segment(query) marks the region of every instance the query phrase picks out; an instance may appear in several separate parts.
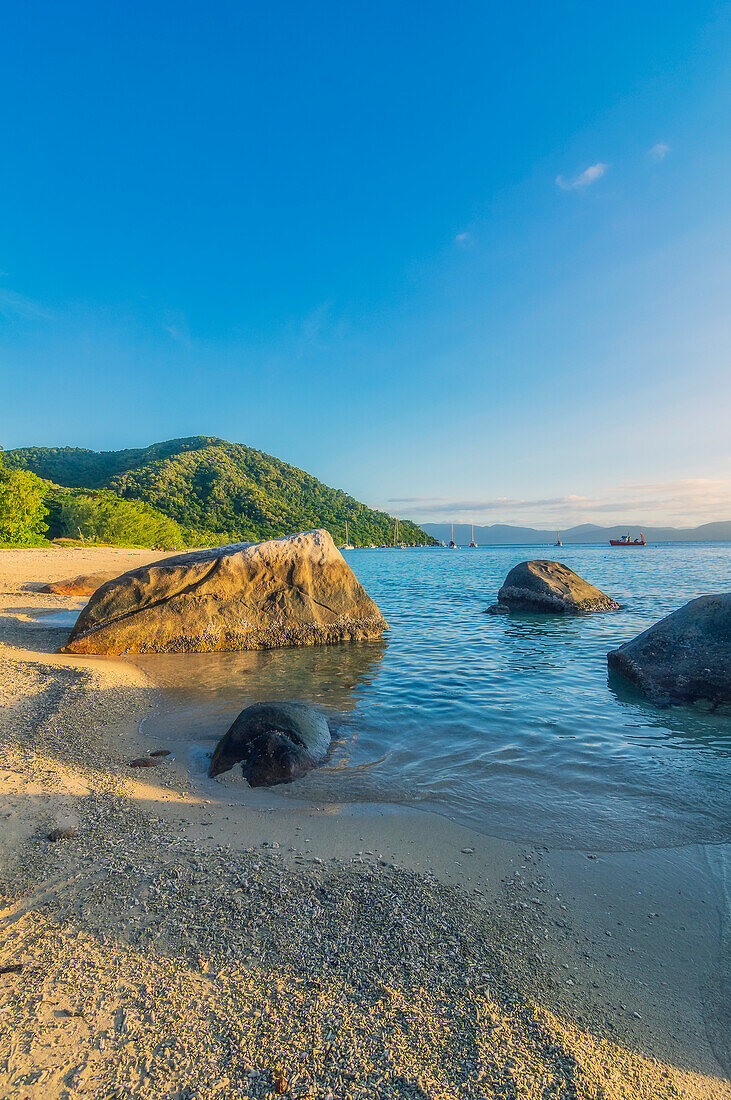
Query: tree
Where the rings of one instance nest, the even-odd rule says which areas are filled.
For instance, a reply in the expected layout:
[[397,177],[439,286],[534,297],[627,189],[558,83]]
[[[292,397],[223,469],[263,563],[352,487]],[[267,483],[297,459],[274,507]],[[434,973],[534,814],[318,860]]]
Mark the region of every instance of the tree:
[[86,540],[112,545],[127,545],[151,547],[162,549],[177,549],[185,544],[185,538],[178,524],[147,503],[136,500],[122,500],[109,490],[87,493],[70,491],[59,493],[54,502],[54,525],[59,535],[72,538],[81,537]]
[[0,543],[19,546],[36,545],[43,542],[47,530],[45,501],[47,493],[47,487],[43,481],[28,471],[21,469],[10,469],[6,467],[0,454]]

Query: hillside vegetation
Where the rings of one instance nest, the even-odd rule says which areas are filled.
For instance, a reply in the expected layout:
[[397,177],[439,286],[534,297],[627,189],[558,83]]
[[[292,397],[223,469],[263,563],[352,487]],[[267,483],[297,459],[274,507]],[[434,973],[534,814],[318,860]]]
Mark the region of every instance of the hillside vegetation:
[[[29,448],[6,452],[7,464],[22,468],[68,489],[106,490],[125,502],[141,502],[176,523],[186,543],[218,541],[255,541],[319,527],[327,529],[338,544],[344,541],[347,520],[349,540],[357,545],[392,543],[395,520],[386,513],[372,510],[339,489],[333,489],[307,473],[252,448],[211,437],[194,437],[155,444],[147,448],[100,453],[76,448]],[[433,539],[414,523],[399,522],[400,540],[409,543],[433,543]]]
[[47,525],[46,521],[47,511],[46,505],[47,489],[46,483],[31,472],[21,468],[10,468],[4,464],[0,453],[0,545],[17,546],[37,545],[43,543]]

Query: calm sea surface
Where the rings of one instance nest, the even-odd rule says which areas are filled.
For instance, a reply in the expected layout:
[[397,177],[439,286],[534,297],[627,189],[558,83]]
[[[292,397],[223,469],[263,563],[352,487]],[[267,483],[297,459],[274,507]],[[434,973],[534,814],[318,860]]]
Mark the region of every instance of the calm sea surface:
[[[188,743],[201,771],[205,753],[243,707],[258,699],[297,699],[318,705],[329,715],[336,740],[329,765],[290,785],[276,788],[276,797],[335,802],[388,802],[430,809],[489,834],[554,846],[623,849],[729,839],[731,832],[731,714],[689,707],[658,708],[607,676],[606,653],[696,596],[731,590],[731,544],[662,544],[641,549],[613,549],[608,546],[526,547],[482,547],[476,550],[353,551],[345,554],[357,577],[378,604],[391,628],[381,641],[297,650],[136,658],[136,662],[166,689],[165,706],[147,722],[150,732]],[[578,617],[485,615],[509,569],[522,560],[556,557],[621,602],[622,611]]]

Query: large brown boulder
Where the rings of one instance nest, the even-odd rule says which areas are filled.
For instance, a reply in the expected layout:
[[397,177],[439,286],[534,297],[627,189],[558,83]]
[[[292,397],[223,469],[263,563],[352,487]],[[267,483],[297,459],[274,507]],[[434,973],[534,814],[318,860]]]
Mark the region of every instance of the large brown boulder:
[[120,574],[111,571],[88,574],[82,574],[75,577],[51,582],[39,589],[40,592],[61,595],[91,596],[100,587]]
[[322,644],[375,637],[388,627],[372,599],[366,594],[325,530],[317,530],[261,543],[241,543],[178,555],[136,568],[101,586],[81,613],[63,651],[72,653],[105,654],[239,650]]
[[701,597],[691,601],[630,641],[608,653],[608,663],[611,670],[624,676],[648,695],[660,701],[690,702],[701,699],[716,703],[731,702],[731,593]]
[[507,613],[511,611],[542,613],[582,614],[588,612],[614,610],[619,609],[619,604],[600,590],[586,581],[567,566],[553,561],[525,561],[514,567],[508,574],[498,594],[498,603],[488,607],[488,612],[495,614]]

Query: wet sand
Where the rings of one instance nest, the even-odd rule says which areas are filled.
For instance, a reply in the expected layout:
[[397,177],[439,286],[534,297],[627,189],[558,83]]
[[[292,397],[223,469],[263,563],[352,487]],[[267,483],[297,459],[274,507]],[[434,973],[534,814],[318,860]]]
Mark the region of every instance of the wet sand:
[[[728,844],[626,853],[554,851],[487,838],[434,815],[391,807],[311,805],[256,792],[243,804],[227,784],[194,781],[183,744],[157,742],[139,732],[140,720],[164,702],[151,679],[125,661],[56,655],[67,629],[38,625],[37,615],[79,607],[80,600],[37,593],[41,583],[83,572],[129,567],[160,556],[143,550],[0,550],[0,695],[4,716],[0,765],[0,858],[4,910],[0,967],[22,968],[0,973],[0,1095],[32,1097],[418,1096],[439,1097],[729,1097]],[[158,748],[172,750],[155,768],[130,769],[129,761]],[[53,842],[45,838],[58,827],[73,834]]]

